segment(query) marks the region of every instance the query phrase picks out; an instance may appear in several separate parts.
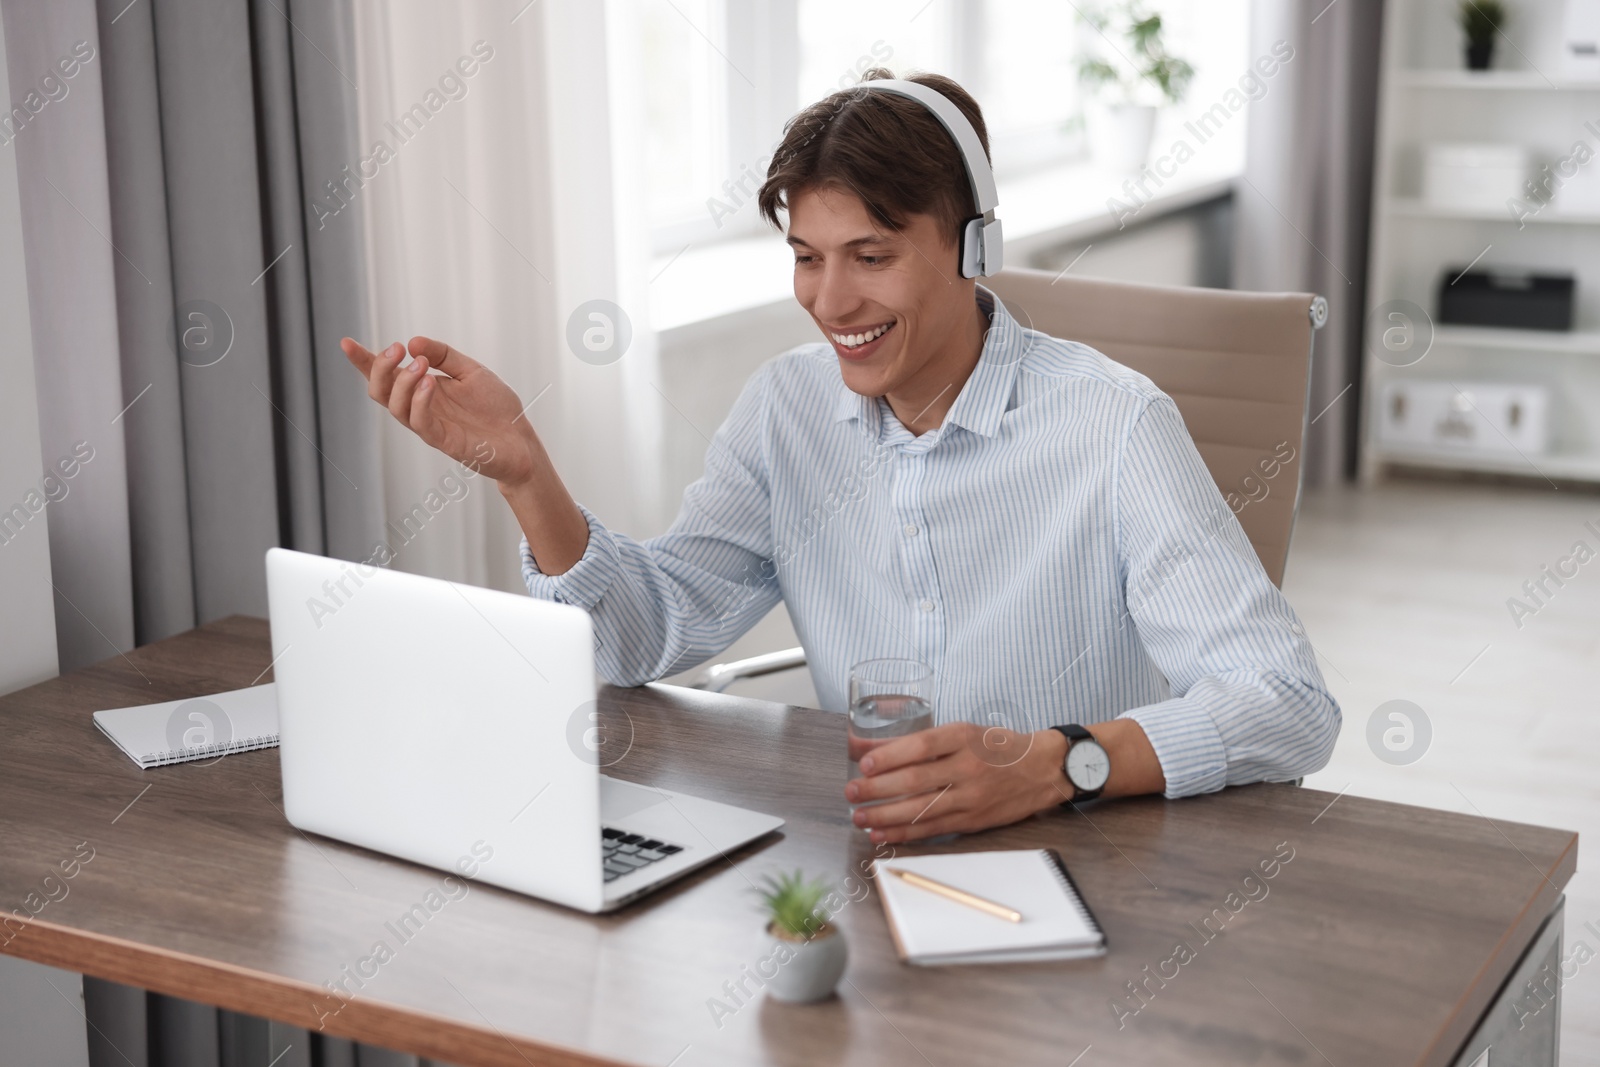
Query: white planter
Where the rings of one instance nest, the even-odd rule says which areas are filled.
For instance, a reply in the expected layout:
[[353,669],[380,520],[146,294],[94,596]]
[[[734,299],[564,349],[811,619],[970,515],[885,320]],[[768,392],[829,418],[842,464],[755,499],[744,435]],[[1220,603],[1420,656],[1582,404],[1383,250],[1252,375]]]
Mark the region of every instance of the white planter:
[[776,958],[780,961],[777,974],[766,983],[769,996],[778,1001],[807,1004],[831,996],[844,973],[848,958],[848,949],[842,932],[832,925],[824,925],[810,941],[797,941],[776,937],[770,924],[767,929]]
[[1131,174],[1140,172],[1147,162],[1154,133],[1158,108],[1150,105],[1096,103],[1086,107],[1087,132],[1092,160],[1099,167],[1120,174]]

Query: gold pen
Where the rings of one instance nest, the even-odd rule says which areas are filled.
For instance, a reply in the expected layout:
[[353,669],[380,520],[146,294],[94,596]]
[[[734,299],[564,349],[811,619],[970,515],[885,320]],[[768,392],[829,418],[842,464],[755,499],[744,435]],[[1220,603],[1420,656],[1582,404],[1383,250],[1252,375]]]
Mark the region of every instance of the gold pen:
[[1020,912],[1012,908],[993,902],[911,871],[892,867],[884,867],[885,870],[912,885],[1005,920],[1015,923],[1021,922],[1024,918]]

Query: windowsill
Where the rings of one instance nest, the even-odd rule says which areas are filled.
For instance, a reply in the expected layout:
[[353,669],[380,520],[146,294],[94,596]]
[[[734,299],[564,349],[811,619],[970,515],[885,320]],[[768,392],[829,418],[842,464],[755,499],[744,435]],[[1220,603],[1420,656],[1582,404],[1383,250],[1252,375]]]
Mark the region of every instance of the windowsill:
[[[1147,186],[1153,194],[1140,205],[1124,188],[1126,176],[1111,174],[1082,162],[998,181],[1001,218],[1005,221],[1005,256],[1009,265],[1022,266],[1036,253],[1066,244],[1089,241],[1112,234],[1122,228],[1106,204],[1113,197],[1137,212],[1121,221],[1127,225],[1142,223],[1231,192],[1238,174],[1237,165],[1204,167],[1198,158],[1156,187],[1152,180]],[[658,333],[792,299],[793,255],[777,233],[768,234],[688,248],[676,257],[661,256],[651,263],[651,325]]]

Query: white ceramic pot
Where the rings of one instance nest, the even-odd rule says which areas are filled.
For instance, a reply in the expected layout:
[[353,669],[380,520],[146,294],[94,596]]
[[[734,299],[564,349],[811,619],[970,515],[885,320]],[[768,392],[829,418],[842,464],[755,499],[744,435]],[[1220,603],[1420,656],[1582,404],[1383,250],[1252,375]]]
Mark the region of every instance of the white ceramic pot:
[[1097,166],[1119,174],[1137,174],[1146,165],[1154,133],[1157,108],[1151,105],[1097,103],[1086,109],[1087,128],[1091,157]]
[[776,1000],[793,1003],[807,1003],[824,999],[833,993],[845,970],[848,958],[848,950],[843,933],[830,924],[822,926],[810,940],[800,941],[778,936],[770,923],[766,931],[772,943],[773,957],[779,961],[777,974],[766,983],[769,996]]

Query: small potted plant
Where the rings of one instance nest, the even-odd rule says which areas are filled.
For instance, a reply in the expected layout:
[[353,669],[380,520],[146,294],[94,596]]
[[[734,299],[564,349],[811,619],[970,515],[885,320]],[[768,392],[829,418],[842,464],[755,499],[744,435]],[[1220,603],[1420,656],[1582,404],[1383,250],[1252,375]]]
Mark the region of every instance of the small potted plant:
[[1470,70],[1487,71],[1490,67],[1496,36],[1506,19],[1506,9],[1501,0],[1459,0],[1457,11],[1457,20],[1466,38],[1465,51],[1467,65]]
[[1162,15],[1148,9],[1142,0],[1123,0],[1109,9],[1084,6],[1079,11],[1083,47],[1076,67],[1090,106],[1085,108],[1091,155],[1098,164],[1120,173],[1136,173],[1144,167],[1154,133],[1156,115],[1161,105],[1181,103],[1195,72],[1190,63],[1167,52]]
[[822,903],[831,890],[826,880],[807,881],[799,870],[787,875],[767,875],[758,890],[769,920],[765,929],[772,942],[771,958],[777,962],[777,972],[767,983],[768,994],[776,1000],[795,1003],[810,1003],[832,995],[845,970],[848,952],[843,934],[829,922],[831,916]]

